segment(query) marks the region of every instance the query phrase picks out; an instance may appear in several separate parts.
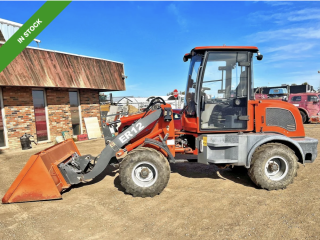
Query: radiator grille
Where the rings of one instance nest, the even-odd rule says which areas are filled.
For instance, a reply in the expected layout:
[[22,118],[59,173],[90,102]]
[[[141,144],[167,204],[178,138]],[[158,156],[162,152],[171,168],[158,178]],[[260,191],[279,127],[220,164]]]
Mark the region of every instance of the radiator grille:
[[289,111],[285,109],[277,108],[267,108],[266,111],[266,125],[269,126],[277,126],[285,129],[289,131],[295,131],[296,129],[296,125],[295,120],[293,114]]

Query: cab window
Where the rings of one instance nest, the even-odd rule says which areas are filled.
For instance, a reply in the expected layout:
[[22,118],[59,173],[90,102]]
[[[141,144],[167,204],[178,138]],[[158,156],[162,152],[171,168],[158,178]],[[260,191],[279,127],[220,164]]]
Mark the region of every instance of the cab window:
[[247,129],[247,102],[252,91],[248,88],[251,87],[250,80],[252,53],[248,52],[210,52],[208,55],[204,71],[201,87],[199,90],[201,115],[200,118],[200,125],[201,129]]

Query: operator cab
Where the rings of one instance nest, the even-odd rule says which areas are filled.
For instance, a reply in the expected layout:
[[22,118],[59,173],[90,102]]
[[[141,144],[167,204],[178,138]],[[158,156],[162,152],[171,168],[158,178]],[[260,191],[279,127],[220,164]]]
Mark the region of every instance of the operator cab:
[[258,48],[254,47],[231,47],[224,46],[220,47],[199,47],[192,49],[191,53],[186,54],[183,59],[185,61],[191,60],[188,76],[186,91],[185,104],[186,108],[185,113],[185,118],[198,118],[198,126],[199,131],[217,131],[232,130],[236,129],[243,130],[247,129],[248,113],[248,100],[254,100],[253,74],[252,63],[253,54],[258,53],[257,59],[262,60],[262,55],[258,52]]

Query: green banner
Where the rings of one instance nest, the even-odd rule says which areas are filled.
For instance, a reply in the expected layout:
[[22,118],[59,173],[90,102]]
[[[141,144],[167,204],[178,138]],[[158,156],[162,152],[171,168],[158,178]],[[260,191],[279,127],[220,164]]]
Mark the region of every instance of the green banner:
[[41,31],[45,28],[68,6],[71,1],[49,1],[44,3],[44,5],[24,24],[19,29],[0,49],[0,72],[2,72],[14,59],[17,56],[38,36]]

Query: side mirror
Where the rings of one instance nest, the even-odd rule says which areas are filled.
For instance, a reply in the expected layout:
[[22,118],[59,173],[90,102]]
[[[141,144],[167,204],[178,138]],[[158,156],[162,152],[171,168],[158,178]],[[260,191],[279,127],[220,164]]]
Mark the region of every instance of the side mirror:
[[260,55],[255,56],[257,57],[257,61],[258,59],[259,61],[263,59],[263,55],[260,54]]
[[319,99],[317,99],[313,102],[315,103],[319,103]]

